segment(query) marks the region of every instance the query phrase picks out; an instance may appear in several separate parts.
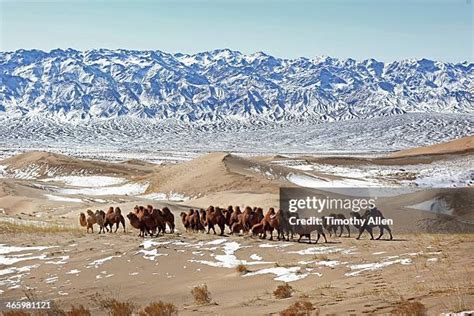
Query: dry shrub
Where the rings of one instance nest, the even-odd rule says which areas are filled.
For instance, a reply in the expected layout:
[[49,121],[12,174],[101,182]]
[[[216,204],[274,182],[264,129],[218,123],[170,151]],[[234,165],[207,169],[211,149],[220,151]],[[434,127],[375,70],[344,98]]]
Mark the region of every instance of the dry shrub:
[[241,264],[240,264],[236,267],[236,271],[242,274],[245,274],[249,272],[249,271],[245,265]]
[[293,288],[287,283],[283,284],[285,285],[280,285],[274,290],[273,295],[276,297],[274,298],[282,299],[291,297],[293,292]]
[[209,304],[211,301],[211,295],[208,289],[206,284],[204,284],[200,286],[196,286],[192,289],[191,293],[193,296],[196,304],[200,305],[205,304]]
[[393,310],[391,312],[392,315],[405,316],[423,316],[427,315],[427,310],[426,308],[421,302],[417,301],[410,301],[402,299],[401,300],[393,304],[394,306]]
[[178,315],[178,311],[175,305],[171,303],[167,303],[160,301],[156,302],[153,302],[146,306],[139,314],[141,316],[169,316]]
[[135,304],[129,301],[122,302],[117,300],[113,298],[108,297],[104,298],[100,294],[96,293],[96,295],[92,299],[98,306],[102,310],[106,312],[112,316],[131,316],[136,308]]
[[312,316],[310,315],[318,316],[319,314],[319,310],[315,309],[312,303],[306,300],[298,300],[286,309],[280,312],[280,316]]
[[22,224],[16,223],[0,222],[0,234],[19,233],[31,233],[46,234],[67,233],[71,233],[78,234],[78,236],[83,235],[80,229],[76,228],[63,226],[59,225],[54,225],[54,224],[46,226],[37,226],[30,224]]
[[67,315],[70,316],[91,316],[91,312],[82,305],[80,305],[77,307],[76,308],[73,304],[71,307],[71,310],[66,312]]

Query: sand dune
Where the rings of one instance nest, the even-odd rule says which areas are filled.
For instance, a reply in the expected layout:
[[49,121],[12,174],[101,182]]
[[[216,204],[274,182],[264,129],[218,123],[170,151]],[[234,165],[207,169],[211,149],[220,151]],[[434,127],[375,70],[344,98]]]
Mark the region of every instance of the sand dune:
[[387,156],[393,158],[410,157],[426,155],[434,155],[455,154],[470,153],[474,153],[474,136],[469,136],[458,139],[429,146],[420,147],[404,150],[398,151]]
[[188,196],[198,197],[218,192],[227,191],[254,192],[265,193],[277,193],[279,185],[287,183],[281,175],[288,171],[283,168],[271,166],[265,163],[239,157],[225,153],[211,153],[183,163],[162,167],[158,169],[157,173],[150,178],[151,183],[148,192],[179,192]]
[[41,178],[62,175],[76,175],[99,174],[103,175],[138,176],[142,176],[153,170],[153,165],[146,163],[139,164],[136,161],[131,163],[114,163],[92,160],[86,160],[60,154],[40,151],[31,151],[1,160],[0,165],[4,165],[4,171],[8,173],[16,174],[18,178]]

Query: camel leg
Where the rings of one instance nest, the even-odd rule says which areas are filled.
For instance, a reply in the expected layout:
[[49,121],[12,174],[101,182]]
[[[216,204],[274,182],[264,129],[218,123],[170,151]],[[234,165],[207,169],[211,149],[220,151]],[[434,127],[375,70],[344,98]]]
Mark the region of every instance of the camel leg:
[[221,231],[220,236],[223,236],[224,234],[225,226],[221,226],[220,229]]
[[380,233],[378,237],[377,236],[376,240],[380,240],[381,236],[382,237],[384,233],[384,227],[382,226],[380,226]]
[[340,232],[339,237],[341,237],[343,232],[343,226],[340,226],[341,231]]
[[359,234],[357,238],[355,239],[359,240],[365,228],[364,227],[360,227],[359,230]]
[[373,231],[372,227],[368,227],[366,228],[369,233],[371,237],[371,240],[374,240]]
[[315,243],[317,244],[319,240],[321,235],[320,235],[319,231],[317,234],[317,238]]
[[390,240],[393,240],[393,238],[391,230],[388,226],[385,227],[389,233],[390,237]]
[[322,235],[325,241],[325,243],[327,243],[326,234],[325,236],[324,232],[321,232]]
[[346,225],[346,228],[348,233],[348,237],[350,237],[350,229],[349,225]]
[[121,219],[121,223],[123,227],[124,233],[126,232],[125,225],[125,220],[123,219]]

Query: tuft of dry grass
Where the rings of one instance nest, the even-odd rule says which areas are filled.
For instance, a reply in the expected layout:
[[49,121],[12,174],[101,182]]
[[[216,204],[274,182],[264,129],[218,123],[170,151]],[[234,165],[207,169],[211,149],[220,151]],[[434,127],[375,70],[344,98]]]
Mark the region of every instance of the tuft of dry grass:
[[282,299],[291,297],[294,290],[293,289],[288,283],[284,283],[286,284],[280,285],[274,290],[273,294],[275,298]]
[[204,285],[196,286],[190,291],[193,296],[196,304],[199,305],[207,304],[211,303],[211,294],[208,289],[206,284],[202,284]]
[[171,316],[178,315],[178,311],[176,306],[174,304],[162,302],[163,301],[159,301],[157,302],[153,302],[146,306],[139,314],[141,316]]
[[244,265],[243,264],[239,264],[236,268],[236,271],[241,274],[245,274],[249,272],[248,268]]
[[405,316],[423,316],[427,315],[427,310],[425,306],[419,301],[410,301],[402,299],[399,301],[394,303],[393,306],[394,305],[390,315]]
[[92,299],[101,310],[106,312],[110,315],[115,316],[131,316],[137,308],[135,304],[130,301],[119,301],[114,298],[107,297],[103,297],[97,292],[92,298]]
[[34,225],[24,225],[6,222],[0,222],[0,234],[6,234],[25,233],[30,234],[34,233],[43,234],[70,233],[74,233],[82,235],[85,234],[79,228],[75,228],[62,226],[58,225],[38,226]]
[[66,312],[67,316],[91,316],[91,314],[90,310],[85,308],[82,304],[77,307],[73,305],[71,306],[71,310]]
[[329,260],[328,256],[325,254],[317,254],[313,256],[313,260],[320,261],[325,261]]
[[319,310],[314,307],[312,303],[306,300],[298,300],[286,309],[280,312],[280,316],[311,316],[311,315],[315,316],[319,316]]

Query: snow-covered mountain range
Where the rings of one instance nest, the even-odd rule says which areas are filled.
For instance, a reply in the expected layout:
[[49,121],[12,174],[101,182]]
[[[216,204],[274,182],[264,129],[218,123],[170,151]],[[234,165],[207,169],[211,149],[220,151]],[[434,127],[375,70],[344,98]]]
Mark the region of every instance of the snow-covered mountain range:
[[192,55],[167,53],[159,51],[114,50],[102,49],[83,51],[57,49],[47,52],[36,50],[20,50],[12,52],[0,52],[0,119],[44,116],[54,120],[74,122],[122,117],[145,118],[159,121],[168,120],[199,123],[236,122],[334,121],[376,117],[413,112],[474,113],[474,64],[465,62],[456,64],[427,60],[407,60],[385,63],[374,60],[333,59],[328,57],[287,59],[277,58],[261,53],[247,55],[226,49],[200,53]]

